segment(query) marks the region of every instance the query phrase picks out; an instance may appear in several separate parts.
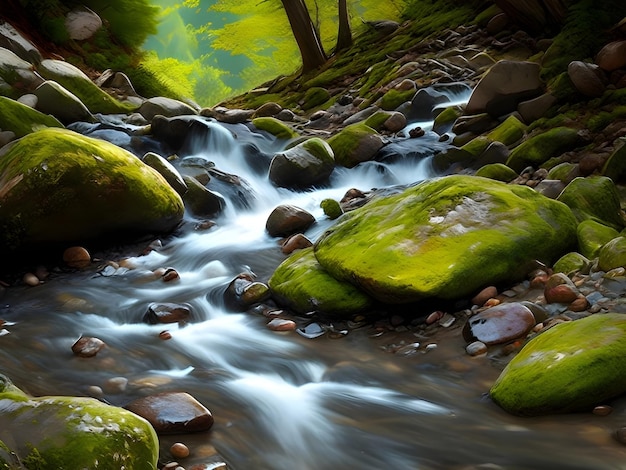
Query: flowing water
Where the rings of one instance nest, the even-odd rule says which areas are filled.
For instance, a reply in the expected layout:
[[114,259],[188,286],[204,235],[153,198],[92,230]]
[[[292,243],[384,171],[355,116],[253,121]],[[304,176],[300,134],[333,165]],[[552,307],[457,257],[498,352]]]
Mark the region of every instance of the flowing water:
[[[336,170],[328,187],[302,192],[274,188],[241,149],[250,142],[268,155],[282,145],[263,135],[251,133],[245,126],[223,126],[213,122],[208,133],[191,141],[178,164],[190,159],[214,162],[220,170],[238,175],[245,181],[243,195],[223,193],[229,204],[211,230],[194,230],[192,217],[187,216],[186,228],[149,255],[133,257],[136,269],[110,272],[54,273],[50,281],[35,288],[11,287],[2,299],[1,317],[9,334],[0,336],[0,369],[20,387],[34,395],[87,395],[92,385],[104,388],[104,401],[121,406],[140,396],[165,391],[187,391],[212,411],[216,422],[210,432],[160,438],[165,457],[170,444],[182,440],[192,449],[192,456],[179,462],[186,467],[211,468],[224,461],[231,470],[440,469],[495,468],[516,469],[626,469],[626,449],[611,438],[611,432],[626,424],[626,403],[618,401],[608,418],[585,414],[526,419],[510,416],[490,402],[486,394],[503,364],[488,356],[473,358],[466,355],[459,323],[431,337],[417,337],[410,331],[390,331],[382,334],[366,325],[343,334],[326,334],[311,340],[295,332],[279,333],[268,330],[263,315],[228,311],[223,302],[224,288],[241,272],[253,273],[264,281],[284,258],[276,241],[264,231],[266,217],[277,204],[291,203],[310,211],[318,221],[306,234],[313,241],[329,226],[318,204],[327,197],[338,199],[352,186],[364,190],[409,184],[431,177],[427,158],[440,144],[430,131],[423,138],[396,142],[409,156],[392,161],[364,164],[352,170]],[[186,326],[145,324],[141,319],[151,302],[185,303],[191,307],[193,318]],[[99,337],[108,347],[92,358],[74,357],[70,347],[82,335]],[[165,283],[149,275],[158,267],[174,267],[180,274],[180,282]],[[171,340],[159,340],[159,332],[166,328],[171,332]],[[431,313],[415,311],[415,316]]]

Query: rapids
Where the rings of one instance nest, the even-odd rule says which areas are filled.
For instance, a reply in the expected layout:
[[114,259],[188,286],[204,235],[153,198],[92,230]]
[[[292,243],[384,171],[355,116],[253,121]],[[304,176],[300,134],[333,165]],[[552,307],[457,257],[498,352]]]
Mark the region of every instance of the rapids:
[[[240,176],[245,182],[245,205],[226,192],[227,208],[209,231],[193,230],[193,219],[187,215],[187,228],[150,254],[133,258],[136,269],[81,273],[55,272],[50,281],[35,288],[11,287],[1,300],[0,317],[8,334],[0,335],[0,370],[32,395],[89,395],[91,385],[103,388],[105,401],[121,406],[140,396],[163,391],[187,391],[213,412],[216,425],[207,433],[160,437],[164,458],[171,442],[186,442],[193,454],[180,462],[184,467],[213,468],[224,462],[233,470],[325,470],[329,469],[394,470],[465,469],[471,468],[608,470],[626,468],[626,450],[611,438],[612,431],[626,424],[626,402],[613,402],[614,412],[606,417],[583,414],[527,419],[512,417],[490,402],[486,394],[504,364],[500,357],[467,357],[458,323],[432,337],[419,337],[405,329],[380,334],[368,326],[308,339],[296,333],[274,333],[265,327],[267,319],[260,315],[227,311],[221,294],[237,274],[248,271],[264,282],[283,258],[276,240],[265,234],[265,220],[275,205],[289,203],[310,211],[318,222],[305,234],[314,241],[329,225],[318,204],[326,198],[340,199],[347,189],[393,188],[432,177],[428,157],[444,145],[428,130],[424,138],[394,142],[401,148],[410,147],[411,155],[391,161],[366,163],[352,170],[336,169],[329,186],[299,193],[274,187],[246,158],[241,145],[251,142],[269,155],[283,144],[235,125],[210,124],[211,132],[190,142],[180,162],[189,157],[215,163],[217,169]],[[150,302],[170,302],[190,304],[193,318],[186,326],[145,324],[141,320]],[[82,335],[96,336],[108,345],[94,358],[74,357],[70,347]],[[180,282],[147,281],[147,274],[158,267],[173,267],[180,273]],[[159,332],[167,328],[173,337],[167,341],[159,340]]]

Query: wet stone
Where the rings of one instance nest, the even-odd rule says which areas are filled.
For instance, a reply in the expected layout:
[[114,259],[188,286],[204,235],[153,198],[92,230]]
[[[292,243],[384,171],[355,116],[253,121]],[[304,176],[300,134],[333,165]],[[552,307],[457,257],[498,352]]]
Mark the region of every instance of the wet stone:
[[63,260],[67,266],[78,269],[86,268],[91,262],[91,257],[88,251],[83,247],[78,246],[74,246],[66,249],[63,254]]
[[170,452],[174,458],[184,458],[188,457],[190,453],[189,449],[185,444],[178,442],[173,444],[170,448]]
[[190,306],[186,305],[171,303],[153,303],[148,307],[148,311],[144,314],[143,321],[149,324],[164,324],[186,322],[190,319],[191,313]]
[[281,246],[281,252],[284,254],[290,254],[297,249],[301,249],[309,247],[313,245],[311,241],[304,235],[300,233],[293,235],[286,239]]
[[321,336],[325,334],[326,330],[320,324],[316,323],[312,323],[304,327],[297,329],[297,333],[304,337],[309,339],[313,339]]
[[193,397],[187,393],[181,392],[167,392],[159,394],[140,398],[124,406],[128,410],[148,420],[156,430],[157,434],[165,434],[186,433],[206,431],[212,427],[214,420],[210,411]]
[[484,354],[487,352],[488,348],[486,344],[480,341],[474,341],[466,346],[466,351],[468,355],[472,356],[476,356]]
[[276,331],[294,331],[296,328],[296,324],[294,321],[285,319],[275,318],[266,324],[269,330]]
[[487,345],[500,344],[525,336],[536,324],[535,318],[532,312],[527,307],[520,303],[505,303],[490,308],[477,314],[469,319],[466,324],[463,331],[463,335],[466,341],[481,341]]
[[98,338],[92,337],[81,337],[73,344],[72,349],[74,354],[80,357],[92,357],[94,356],[105,347],[106,343]]
[[497,288],[493,286],[488,286],[482,290],[471,300],[472,304],[480,306],[484,305],[488,300],[497,296],[498,294]]

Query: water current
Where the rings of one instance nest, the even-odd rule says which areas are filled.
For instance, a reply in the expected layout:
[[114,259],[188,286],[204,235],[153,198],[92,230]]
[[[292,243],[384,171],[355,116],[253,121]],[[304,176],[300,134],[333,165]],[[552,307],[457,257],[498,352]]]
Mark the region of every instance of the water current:
[[[196,463],[210,469],[224,461],[231,470],[409,470],[491,468],[516,469],[626,469],[626,450],[610,437],[612,431],[626,424],[626,402],[618,401],[609,417],[581,414],[527,419],[510,416],[492,403],[486,394],[503,365],[489,356],[467,357],[458,323],[432,337],[419,337],[404,329],[381,333],[366,325],[343,334],[326,334],[311,340],[295,332],[270,332],[262,315],[229,311],[223,301],[224,288],[241,272],[252,273],[264,281],[284,258],[276,240],[265,233],[265,220],[277,204],[294,204],[311,212],[318,222],[305,234],[314,241],[329,225],[318,204],[326,198],[340,199],[349,187],[365,190],[410,184],[433,176],[428,157],[443,145],[430,130],[421,139],[400,139],[394,144],[404,149],[405,157],[335,171],[327,187],[298,192],[276,188],[245,156],[243,145],[252,143],[268,155],[285,145],[263,134],[253,133],[245,126],[210,123],[210,132],[190,143],[179,159],[202,159],[245,180],[245,203],[224,192],[228,207],[211,230],[194,230],[192,217],[187,214],[187,228],[148,255],[132,257],[136,269],[110,272],[55,273],[49,281],[35,288],[11,287],[1,300],[0,318],[5,319],[8,333],[0,337],[0,369],[20,387],[33,395],[88,395],[91,385],[103,388],[105,401],[121,406],[142,395],[166,391],[187,391],[212,411],[216,421],[211,432],[161,437],[164,455],[172,442],[183,441],[193,450],[190,458],[179,461],[188,469]],[[167,342],[158,338],[165,325],[147,325],[141,320],[151,302],[185,303],[191,307],[193,318],[186,326],[166,325],[172,336]],[[106,342],[107,348],[91,359],[73,356],[71,346],[82,335],[95,336]],[[180,282],[165,283],[150,276],[151,271],[160,267],[174,267],[180,274]],[[397,348],[419,342],[420,347]],[[431,313],[416,311],[415,316]]]

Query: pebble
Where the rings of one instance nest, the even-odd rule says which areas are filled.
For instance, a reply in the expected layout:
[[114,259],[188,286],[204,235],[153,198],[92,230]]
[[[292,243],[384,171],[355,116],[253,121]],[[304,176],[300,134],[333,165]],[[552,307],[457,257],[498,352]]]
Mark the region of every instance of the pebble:
[[124,377],[115,377],[107,380],[104,384],[103,389],[108,393],[121,393],[125,391],[127,387],[128,383],[128,379]]
[[27,285],[32,287],[37,286],[41,283],[40,279],[35,275],[33,273],[27,272],[29,273],[25,273],[22,279],[23,283]]
[[296,329],[296,325],[295,321],[278,318],[274,318],[266,325],[270,330],[275,331],[293,331]]
[[488,300],[497,296],[498,294],[497,288],[494,286],[488,286],[483,289],[475,296],[471,299],[472,304],[480,306],[484,305]]
[[606,416],[610,414],[613,410],[611,406],[605,405],[598,405],[592,411],[594,415],[601,416]]
[[166,330],[159,332],[159,338],[163,340],[168,340],[172,338],[172,336],[170,332]]
[[92,386],[87,387],[86,393],[87,391],[88,396],[95,398],[101,398],[105,395],[101,387],[94,385],[90,385]]
[[87,250],[83,247],[78,246],[74,246],[66,249],[63,254],[63,260],[67,266],[78,269],[86,268],[91,262],[91,256]]
[[75,342],[71,348],[74,354],[80,357],[93,357],[107,345],[101,339],[93,337],[81,337]]
[[175,281],[180,279],[180,277],[178,273],[175,269],[171,268],[166,268],[162,276],[162,280],[165,282],[170,282]]
[[170,447],[170,451],[173,457],[178,458],[185,458],[189,456],[190,454],[190,450],[185,444],[178,442],[176,443],[175,443]]
[[466,346],[466,351],[468,355],[472,356],[476,356],[484,354],[487,352],[488,348],[486,344],[480,341],[474,341]]
[[444,312],[440,311],[435,311],[428,315],[428,316],[425,321],[427,325],[430,325],[440,320],[444,316]]

